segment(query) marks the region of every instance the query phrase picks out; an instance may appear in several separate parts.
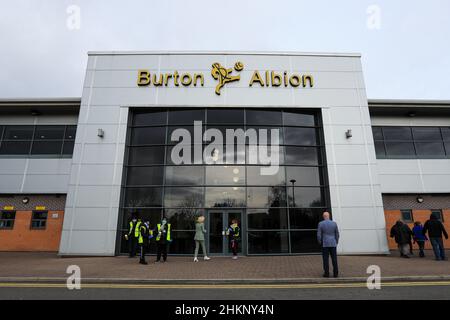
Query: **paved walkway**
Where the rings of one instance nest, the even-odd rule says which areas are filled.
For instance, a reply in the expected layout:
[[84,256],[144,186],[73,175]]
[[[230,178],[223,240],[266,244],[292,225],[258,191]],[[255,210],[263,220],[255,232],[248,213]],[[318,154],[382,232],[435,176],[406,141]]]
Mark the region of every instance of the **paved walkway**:
[[[150,264],[145,266],[138,264],[138,259],[131,259],[127,257],[80,257],[62,258],[53,253],[12,253],[0,252],[0,281],[16,278],[28,277],[33,278],[67,278],[66,270],[69,265],[77,265],[81,268],[82,278],[102,281],[128,281],[141,279],[148,281],[159,281],[176,280],[180,281],[213,280],[223,281],[230,280],[257,281],[313,281],[322,279],[321,256],[316,255],[302,256],[291,256],[241,257],[238,261],[227,257],[213,257],[211,261],[192,262],[192,257],[169,257],[168,262],[155,264],[153,255],[146,258]],[[450,261],[433,261],[432,252],[427,252],[427,257],[422,259],[416,256],[410,259],[399,258],[397,253],[393,252],[390,256],[339,256],[340,270],[340,278],[367,278],[366,270],[369,265],[377,265],[381,267],[382,278],[406,278],[410,277],[423,278],[450,278]]]

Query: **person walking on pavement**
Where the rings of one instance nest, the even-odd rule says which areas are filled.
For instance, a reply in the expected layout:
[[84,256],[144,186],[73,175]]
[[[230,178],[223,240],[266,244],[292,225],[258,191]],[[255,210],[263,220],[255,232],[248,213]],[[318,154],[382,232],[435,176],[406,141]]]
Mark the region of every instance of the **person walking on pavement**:
[[233,219],[231,224],[226,233],[226,235],[228,235],[230,240],[230,244],[233,256],[232,258],[235,260],[238,259],[238,251],[240,235],[240,228],[238,224],[238,220],[237,219]]
[[210,260],[210,259],[207,255],[207,253],[205,245],[205,238],[206,230],[204,225],[205,217],[202,215],[197,218],[197,222],[195,228],[196,232],[194,237],[195,243],[194,262],[198,262],[198,256],[199,248],[201,245],[203,253],[204,257],[204,260]]
[[168,244],[172,241],[171,236],[171,224],[167,223],[167,219],[165,217],[160,221],[162,222],[157,224],[156,232],[157,234],[156,238],[157,248],[157,257],[156,262],[161,262],[161,255],[163,259],[162,263],[163,262],[166,262],[167,258],[167,254]]
[[421,258],[425,257],[424,249],[425,245],[425,242],[429,239],[424,235],[423,234],[423,227],[421,223],[422,222],[416,221],[412,230],[414,242],[418,244],[419,250],[419,255]]
[[125,234],[125,238],[128,242],[129,248],[129,258],[132,258],[136,256],[136,252],[138,244],[140,228],[142,222],[139,218],[138,214],[133,212],[131,220],[129,222],[129,228],[127,234]]
[[145,256],[146,250],[149,244],[150,238],[151,238],[153,233],[150,229],[150,222],[147,220],[139,226],[139,236],[138,241],[140,252],[140,258],[139,263],[142,264],[147,265],[147,263],[145,259]]
[[408,258],[410,258],[409,245],[412,236],[412,232],[408,226],[402,222],[403,221],[398,220],[395,225],[391,228],[390,233],[390,237],[395,239],[396,244],[397,243],[401,257]]
[[446,230],[444,226],[440,220],[439,222],[438,216],[434,213],[430,214],[430,219],[425,222],[424,227],[422,232],[424,236],[428,231],[428,236],[432,245],[435,256],[435,260],[439,261],[440,260],[447,260],[445,252],[442,235],[448,240],[448,235]]
[[330,212],[323,212],[323,219],[318,225],[317,235],[317,239],[319,243],[322,247],[322,251],[323,265],[324,272],[323,276],[329,278],[329,257],[331,254],[331,258],[333,267],[333,275],[336,279],[339,273],[338,269],[337,252],[337,247],[339,240],[339,232],[338,227],[336,222],[330,220]]

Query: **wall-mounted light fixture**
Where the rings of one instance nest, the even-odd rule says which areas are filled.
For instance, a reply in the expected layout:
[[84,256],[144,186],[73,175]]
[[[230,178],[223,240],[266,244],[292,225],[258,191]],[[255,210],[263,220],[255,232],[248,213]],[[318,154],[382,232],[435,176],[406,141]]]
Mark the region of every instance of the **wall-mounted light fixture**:
[[22,200],[23,205],[24,204],[28,204],[30,200],[28,197],[24,197]]
[[98,134],[98,137],[103,138],[104,136],[104,130],[100,128],[98,130],[97,136]]
[[352,136],[352,130],[350,129],[348,129],[345,133],[347,139],[351,138]]
[[422,196],[418,195],[416,198],[416,201],[419,203],[423,203],[424,202],[424,198]]

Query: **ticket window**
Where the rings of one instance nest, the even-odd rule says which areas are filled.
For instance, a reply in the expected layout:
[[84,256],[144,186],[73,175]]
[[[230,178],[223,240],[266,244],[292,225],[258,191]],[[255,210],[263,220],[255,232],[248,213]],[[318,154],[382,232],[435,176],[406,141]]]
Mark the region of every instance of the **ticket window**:
[[31,226],[29,227],[32,229],[46,229],[48,215],[48,211],[33,211],[32,214]]
[[14,227],[14,225],[16,213],[15,211],[1,211],[0,218],[0,229],[13,229]]

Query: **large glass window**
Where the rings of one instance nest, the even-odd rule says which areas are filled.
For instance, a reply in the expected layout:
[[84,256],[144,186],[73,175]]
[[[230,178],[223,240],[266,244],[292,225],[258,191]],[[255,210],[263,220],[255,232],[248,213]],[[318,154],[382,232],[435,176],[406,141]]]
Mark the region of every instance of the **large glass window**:
[[76,126],[56,125],[25,125],[9,126],[0,126],[0,155],[15,156],[25,156],[29,155],[38,156],[56,156],[63,157],[72,155],[75,141]]
[[[166,216],[171,224],[173,241],[168,252],[175,254],[192,254],[195,218],[204,213],[207,218],[214,213],[221,216],[224,211],[229,214],[238,213],[241,224],[242,241],[241,249],[249,254],[282,254],[318,252],[315,230],[324,210],[330,211],[327,193],[326,166],[322,141],[321,123],[319,113],[312,110],[280,109],[206,108],[169,108],[165,110],[137,108],[131,111],[125,166],[122,201],[122,228],[118,236],[124,235],[132,212],[137,212],[152,223],[158,223],[162,216]],[[194,121],[203,121],[202,133],[209,129],[216,129],[216,133],[222,136],[223,145],[212,149],[210,142],[194,136]],[[176,129],[185,129],[190,136],[182,147],[178,141],[172,141],[172,136]],[[253,137],[226,136],[231,131],[250,132],[255,129]],[[279,145],[271,146],[271,132],[275,128],[279,133]],[[224,244],[221,228],[217,233],[217,243]],[[120,237],[120,249],[124,254],[128,249]],[[267,132],[267,144],[261,145],[264,141],[260,134]]]
[[383,127],[372,127],[377,158],[441,158],[450,157],[450,129],[447,127],[404,127],[387,126]]

